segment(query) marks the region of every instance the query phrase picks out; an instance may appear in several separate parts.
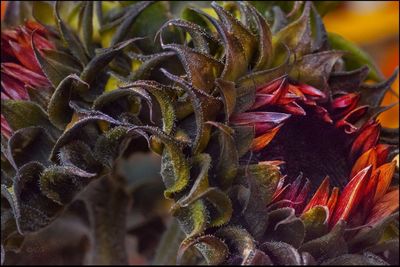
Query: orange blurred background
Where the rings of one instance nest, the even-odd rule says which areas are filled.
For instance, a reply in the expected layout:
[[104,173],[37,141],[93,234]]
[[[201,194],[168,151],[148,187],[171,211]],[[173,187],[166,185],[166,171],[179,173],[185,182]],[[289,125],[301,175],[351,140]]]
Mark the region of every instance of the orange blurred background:
[[[324,21],[327,31],[334,32],[357,44],[370,54],[386,77],[390,76],[399,64],[399,1],[344,1],[339,4],[336,10],[329,13],[324,17]],[[399,127],[399,105],[397,105],[380,115],[379,119],[385,127]],[[399,102],[399,98],[389,91],[386,95],[382,105],[386,106],[390,104]],[[399,76],[391,88],[399,95],[399,78]]]
[[[399,1],[342,1],[335,10],[327,14],[324,18],[324,20],[327,31],[336,33],[357,44],[365,50],[372,56],[384,75],[388,77],[392,74],[394,69],[399,65]],[[399,105],[398,105],[380,115],[379,119],[385,127],[399,127]],[[399,85],[399,77],[398,77],[392,87],[397,94],[397,96],[391,92],[387,93],[383,102],[384,106],[394,103],[398,103]],[[1,1],[1,18],[3,18],[6,8],[6,1]]]

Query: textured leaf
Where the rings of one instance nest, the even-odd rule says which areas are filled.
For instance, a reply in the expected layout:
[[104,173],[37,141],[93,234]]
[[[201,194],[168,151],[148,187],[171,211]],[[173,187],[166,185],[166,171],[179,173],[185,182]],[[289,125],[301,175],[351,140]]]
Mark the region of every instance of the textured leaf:
[[389,225],[391,223],[396,220],[399,216],[398,212],[390,215],[371,225],[369,225],[365,228],[360,230],[349,242],[350,252],[356,252],[360,250],[360,248],[364,248],[378,243],[382,236],[385,230]]
[[55,20],[53,12],[53,8],[52,5],[45,1],[36,1],[32,3],[32,15],[35,19],[37,21],[42,24],[49,25],[55,25]]
[[47,60],[48,64],[52,66],[58,71],[63,74],[67,74],[74,73],[78,74],[82,69],[82,67],[80,63],[74,57],[67,53],[62,51],[56,50],[43,49],[42,51],[43,55],[43,60]]
[[217,188],[211,188],[204,196],[209,204],[210,218],[210,227],[218,227],[226,224],[230,221],[233,211],[232,204],[230,199],[226,193]]
[[172,50],[167,52],[163,52],[155,54],[149,56],[137,55],[133,56],[131,53],[131,58],[140,60],[142,62],[138,69],[130,74],[127,80],[132,81],[143,80],[147,79],[151,76],[152,72],[158,66],[162,64],[160,63],[166,62],[172,58],[175,54]]
[[235,109],[235,113],[240,113],[245,111],[249,109],[253,104],[255,100],[256,89],[257,89],[267,84],[277,78],[287,73],[288,69],[288,65],[290,56],[290,52],[286,46],[282,46],[284,50],[284,58],[280,64],[280,65],[270,69],[253,72],[240,78],[237,83],[237,95]]
[[27,127],[19,130],[14,133],[9,140],[8,145],[8,149],[11,155],[11,159],[15,165],[15,166],[20,167],[28,162],[35,161],[39,162],[44,165],[49,165],[49,160],[48,155],[49,155],[54,144],[54,142],[52,139],[44,129],[40,127]]
[[62,165],[75,167],[93,173],[100,172],[101,168],[100,164],[96,161],[92,152],[89,146],[83,142],[79,140],[75,140],[62,147],[59,152],[58,157]]
[[29,99],[33,102],[37,103],[42,109],[46,110],[52,94],[53,92],[53,88],[48,87],[46,88],[35,89],[31,87],[27,86],[26,89],[28,93],[29,97]]
[[250,190],[249,198],[243,210],[244,219],[249,226],[249,230],[256,239],[260,239],[266,230],[268,222],[268,219],[266,207],[269,203],[276,188],[280,175],[279,170],[275,166],[264,164],[258,164],[254,165],[243,166],[239,171],[237,175],[239,179],[243,179],[248,185]]
[[[74,56],[81,62],[83,66],[87,64],[88,62],[88,57],[85,52],[84,48],[82,44],[78,38],[73,32],[64,22],[61,18],[59,12],[59,6],[60,2],[56,2],[54,6],[54,12],[58,28],[64,43],[69,49]],[[57,84],[54,84],[54,86],[58,86],[58,82]]]
[[245,73],[249,64],[250,64],[256,48],[256,37],[250,32],[238,21],[229,13],[217,4],[214,1],[211,5],[217,14],[221,22],[222,23],[213,23],[223,40],[225,45],[225,66],[221,78],[228,81],[234,81]]
[[75,86],[74,81],[85,85],[88,87],[89,85],[84,82],[75,74],[71,74],[62,80],[57,87],[50,100],[47,108],[49,116],[49,120],[59,129],[63,130],[65,127],[71,120],[73,112],[69,105],[69,100],[75,95],[73,90]]
[[205,235],[195,239],[182,243],[179,249],[177,259],[177,263],[180,264],[182,263],[181,260],[184,256],[187,250],[194,246],[200,251],[206,261],[207,265],[214,265],[221,264],[225,260],[228,255],[228,248],[224,242],[213,236],[209,235]]
[[[55,61],[47,60],[47,58],[43,57],[37,49],[35,45],[35,43],[32,38],[31,44],[37,61],[40,65],[41,69],[53,86],[55,89],[63,79],[70,74],[70,70],[69,69],[64,67],[60,67],[58,63]],[[33,33],[33,37],[34,35],[36,33]]]
[[282,208],[270,212],[268,219],[268,227],[266,231],[265,237],[267,241],[277,241],[284,242],[296,248],[297,248],[303,243],[305,236],[305,226],[302,220],[295,216],[295,212],[293,208]]
[[280,31],[288,25],[288,21],[282,9],[278,6],[274,6],[272,7],[273,17],[273,21],[271,29],[272,33],[276,34],[276,33]]
[[236,103],[236,91],[235,84],[232,82],[228,82],[220,79],[216,79],[215,83],[216,83],[218,89],[222,97],[224,105],[225,111],[225,121],[229,123],[229,118],[232,114],[234,110]]
[[130,129],[130,131],[142,130],[150,133],[158,137],[164,144],[166,148],[164,155],[168,155],[168,158],[165,162],[163,159],[161,173],[163,177],[164,182],[166,186],[166,190],[164,194],[167,198],[171,198],[172,195],[181,191],[188,185],[189,179],[189,165],[185,157],[182,152],[180,147],[176,140],[171,137],[155,127],[145,126],[138,126]]
[[22,234],[30,232],[34,232],[47,225],[52,221],[61,210],[61,206],[44,196],[41,192],[39,185],[40,174],[43,172],[44,168],[40,163],[32,162],[23,166],[19,171],[19,175],[13,187],[16,201],[16,209],[14,209],[14,213],[17,220],[18,231]]
[[197,176],[194,181],[194,183],[191,187],[190,191],[183,197],[178,200],[175,205],[178,205],[182,207],[186,207],[193,202],[202,197],[209,191],[209,182],[208,175],[211,164],[211,157],[207,154],[204,153],[196,155],[193,159],[192,168],[195,167],[199,168]]
[[332,72],[329,78],[329,86],[333,93],[343,91],[348,92],[352,92],[358,89],[367,76],[369,72],[369,70],[368,66],[363,66],[359,68],[354,70],[342,72]]
[[399,249],[399,239],[394,239],[386,241],[385,241],[371,247],[369,247],[364,251],[367,251],[377,255],[383,255],[380,253],[384,253],[386,254],[384,260],[388,262],[391,265],[398,265],[399,263],[399,257],[398,253]]
[[336,265],[334,266],[343,265],[389,265],[388,263],[383,260],[379,257],[371,253],[367,253],[363,255],[351,254],[347,254],[331,259],[325,261],[320,264],[322,265]]
[[219,76],[222,71],[223,66],[220,62],[207,55],[182,45],[172,44],[161,45],[164,49],[168,49],[172,50],[176,52],[182,64],[185,69],[188,79],[193,87],[200,90],[210,93],[214,86],[214,82],[215,78]]
[[136,4],[130,8],[126,15],[125,20],[120,24],[116,30],[116,32],[113,37],[110,45],[114,45],[130,38],[129,36],[130,30],[138,15],[150,5],[154,3],[154,1],[141,1]]
[[317,6],[315,1],[311,7],[311,14],[310,19],[312,35],[312,43],[311,43],[313,52],[314,51],[320,51],[327,50],[329,46],[328,41],[327,33],[321,17],[320,14],[317,9],[318,9],[318,4]]
[[273,263],[269,256],[268,256],[262,251],[258,249],[257,249],[253,251],[252,252],[246,260],[247,261],[242,262],[242,265],[259,265],[263,266],[268,265],[273,265]]
[[2,100],[2,114],[6,119],[12,129],[15,131],[19,129],[31,126],[41,126],[46,129],[52,134],[54,133],[54,129],[52,129],[51,125],[47,118],[47,114],[45,112],[40,106],[35,103],[30,101],[10,100]]
[[209,221],[209,214],[203,200],[199,199],[194,202],[187,207],[179,208],[173,215],[180,221],[181,228],[186,235],[186,240],[198,236],[204,232],[206,228]]
[[258,51],[257,60],[253,69],[254,71],[261,70],[267,66],[272,59],[272,34],[270,29],[265,19],[252,5],[245,2],[239,2],[244,5],[254,21],[256,30],[255,31],[258,38]]
[[163,124],[163,131],[168,134],[172,133],[175,125],[176,117],[176,113],[175,108],[172,103],[172,98],[168,92],[170,88],[156,82],[148,80],[146,81],[140,80],[142,81],[136,81],[128,86],[136,86],[142,88],[146,90],[155,97],[159,104],[161,109]]
[[291,50],[295,52],[296,56],[301,56],[310,53],[312,48],[311,45],[311,34],[310,15],[310,11],[311,3],[307,2],[304,7],[302,15],[298,19],[287,26],[274,35],[274,44],[281,42],[288,46]]
[[211,126],[204,123],[207,121],[213,121],[220,107],[220,101],[217,99],[194,88],[189,84],[185,81],[179,77],[172,74],[162,69],[163,73],[171,80],[175,82],[181,86],[188,94],[194,110],[196,125],[196,131],[192,148],[193,153],[199,153],[204,149],[208,142],[210,137]]
[[90,1],[89,2],[85,2],[83,8],[83,15],[81,19],[82,21],[82,38],[83,44],[86,54],[90,56],[91,58],[94,54],[93,37],[93,7],[94,3]]
[[336,257],[346,253],[348,253],[348,247],[345,241],[343,236],[345,228],[345,222],[340,220],[333,229],[327,234],[323,236],[309,241],[303,244],[299,249],[300,252],[307,252],[311,254],[315,259],[322,259],[320,260]]
[[266,242],[261,245],[260,249],[266,253],[272,260],[274,264],[285,265],[301,265],[301,260],[302,260],[300,255],[296,249],[290,245],[283,242]]
[[114,161],[121,155],[124,149],[123,147],[125,143],[122,140],[128,137],[129,128],[125,126],[119,126],[113,128],[106,132],[101,136],[97,139],[94,150],[94,155],[96,159],[104,165],[111,169],[114,165]]
[[241,157],[248,152],[250,148],[255,135],[255,131],[253,126],[236,126],[232,127],[234,130],[234,138],[236,145],[236,146],[238,153],[239,158]]
[[[84,68],[80,76],[81,79],[90,85],[98,79],[98,74],[117,56],[121,53],[121,50],[128,46],[141,38],[134,38],[136,39],[131,39],[115,45],[111,47],[100,50],[88,63]],[[85,90],[78,86],[79,91],[85,91]]]
[[363,84],[360,89],[362,97],[361,98],[360,105],[366,104],[372,107],[382,106],[381,105],[384,97],[387,91],[390,90],[390,87],[395,81],[398,76],[399,70],[400,69],[396,68],[393,73],[388,79],[376,84],[368,85],[370,84]]
[[244,262],[247,258],[251,256],[251,254],[256,248],[255,240],[253,238],[246,230],[241,228],[238,226],[227,226],[220,229],[216,232],[216,236],[222,238],[232,250],[239,254],[243,259]]
[[[224,68],[220,78],[227,81],[234,81],[241,76],[246,73],[248,64],[249,65],[251,58],[246,58],[246,54],[254,53],[255,39],[247,29],[242,25],[231,15],[225,11],[214,2],[213,8],[219,12],[220,22],[208,14],[196,8],[192,8],[192,10],[205,17],[216,29],[221,37],[224,44],[225,61]],[[251,37],[248,39],[245,37]]]
[[319,205],[313,207],[303,214],[302,213],[301,218],[304,224],[305,228],[305,236],[304,241],[306,242],[313,239],[320,237],[325,234],[328,230],[328,226],[327,222],[328,222],[329,211],[327,207],[325,206],[319,206]]
[[332,50],[330,51],[325,51],[306,55],[301,58],[295,65],[291,71],[289,76],[300,82],[313,86],[317,88],[323,92],[327,92],[328,88],[327,82],[331,71],[333,67],[336,62],[345,52],[336,51]]
[[[92,108],[106,113],[116,118],[120,113],[125,112],[129,112],[133,110],[133,106],[136,104],[135,97],[139,97],[144,100],[147,104],[150,111],[150,120],[152,120],[152,100],[150,96],[147,91],[139,87],[130,86],[107,92],[106,92],[99,96],[93,103]],[[127,101],[124,103],[122,102]]]
[[52,166],[45,169],[40,176],[39,185],[40,183],[40,189],[43,194],[44,195],[58,204],[63,205],[70,203],[77,193],[82,189],[90,182],[90,178],[94,177],[96,174],[92,173],[88,173],[78,168],[70,166]]
[[[61,148],[65,145],[74,140],[90,141],[94,144],[99,134],[99,132],[92,129],[85,133],[86,128],[96,122],[104,121],[105,122],[116,125],[122,125],[122,123],[98,111],[83,115],[83,118],[73,123],[71,127],[67,128],[57,141],[52,150],[50,157],[51,160],[55,162],[58,160],[56,156]],[[93,141],[93,136],[96,138]]]
[[[172,26],[177,27],[184,30],[189,33],[193,40],[193,43],[195,50],[206,54],[210,52],[208,41],[218,42],[217,41],[214,36],[213,36],[207,31],[197,24],[192,22],[179,19],[172,19],[165,23],[160,29],[160,31],[167,26]],[[190,9],[185,9],[183,12],[183,17],[185,17],[185,14],[191,16],[194,12],[190,12]],[[186,20],[191,18],[186,16]],[[207,25],[202,25],[203,27],[207,27]]]

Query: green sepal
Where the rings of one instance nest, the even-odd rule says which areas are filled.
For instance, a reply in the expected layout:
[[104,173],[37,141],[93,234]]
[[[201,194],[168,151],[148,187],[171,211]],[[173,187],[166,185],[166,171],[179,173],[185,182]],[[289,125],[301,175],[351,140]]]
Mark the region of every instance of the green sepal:
[[203,256],[205,260],[207,265],[214,265],[221,264],[227,257],[229,252],[227,247],[225,243],[216,237],[211,235],[206,235],[193,239],[182,242],[182,243],[178,251],[177,262],[178,264],[182,264],[182,261],[181,261],[188,249],[190,249],[193,247],[197,248]]

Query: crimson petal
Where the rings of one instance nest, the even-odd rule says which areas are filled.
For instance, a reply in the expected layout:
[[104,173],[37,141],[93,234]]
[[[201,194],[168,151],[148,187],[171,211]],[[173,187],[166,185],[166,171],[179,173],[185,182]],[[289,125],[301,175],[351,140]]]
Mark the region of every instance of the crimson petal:
[[329,181],[329,177],[327,175],[311,199],[306,206],[303,211],[303,214],[315,206],[320,205],[325,206],[327,203],[329,195],[329,189],[330,185]]
[[371,175],[371,166],[368,166],[355,175],[343,190],[336,204],[335,210],[330,221],[330,227],[333,227],[338,221],[342,219],[346,221],[353,210],[357,207],[361,200],[364,192],[364,190],[368,183],[369,179]]

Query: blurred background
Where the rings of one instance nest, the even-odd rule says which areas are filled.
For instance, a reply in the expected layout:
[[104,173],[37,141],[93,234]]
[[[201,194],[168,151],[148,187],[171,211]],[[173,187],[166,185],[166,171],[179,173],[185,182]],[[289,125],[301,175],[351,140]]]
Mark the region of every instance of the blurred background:
[[[355,43],[362,47],[367,53],[371,55],[382,72],[386,77],[390,76],[399,64],[399,1],[341,1],[335,10],[329,13],[324,17],[324,21],[327,31],[334,32]],[[379,118],[384,126],[389,127],[399,127],[399,105],[397,105],[381,115]],[[392,92],[388,92],[383,102],[383,105],[388,105],[399,101],[398,96],[395,96]],[[398,95],[399,91],[399,75],[392,88]]]

